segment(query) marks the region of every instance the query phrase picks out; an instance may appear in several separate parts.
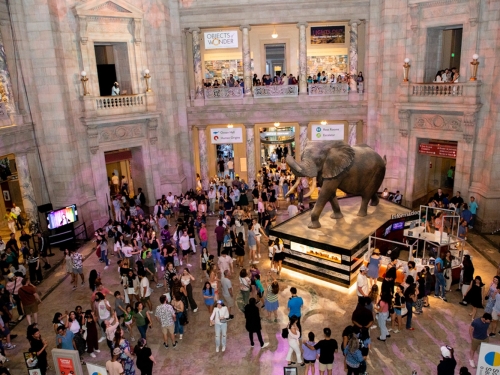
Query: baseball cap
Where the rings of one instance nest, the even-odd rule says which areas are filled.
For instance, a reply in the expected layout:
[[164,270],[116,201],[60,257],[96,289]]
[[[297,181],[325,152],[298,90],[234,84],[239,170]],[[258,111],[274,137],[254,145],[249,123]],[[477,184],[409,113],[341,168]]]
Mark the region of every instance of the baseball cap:
[[115,348],[113,351],[113,355],[120,355],[122,352],[120,348]]
[[367,269],[365,265],[362,265],[360,268],[360,270],[361,272],[366,270]]
[[441,354],[443,357],[444,358],[451,358],[451,353],[449,349],[448,350],[447,346],[443,346],[439,349],[441,350]]
[[7,275],[8,279],[13,279],[15,277],[14,273],[10,272],[12,273],[10,273]]

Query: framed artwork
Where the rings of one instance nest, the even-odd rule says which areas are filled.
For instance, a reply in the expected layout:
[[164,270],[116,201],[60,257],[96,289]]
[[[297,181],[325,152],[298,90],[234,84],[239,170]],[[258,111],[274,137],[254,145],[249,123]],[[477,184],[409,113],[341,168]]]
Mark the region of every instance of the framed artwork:
[[10,201],[11,199],[10,192],[8,190],[4,190],[3,193],[4,202],[5,201]]
[[311,44],[345,44],[345,26],[311,26]]

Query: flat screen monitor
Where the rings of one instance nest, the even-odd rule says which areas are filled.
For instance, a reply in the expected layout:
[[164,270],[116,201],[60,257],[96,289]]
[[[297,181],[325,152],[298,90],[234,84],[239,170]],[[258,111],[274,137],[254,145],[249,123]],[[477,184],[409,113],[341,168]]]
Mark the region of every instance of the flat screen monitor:
[[404,221],[400,222],[394,223],[392,225],[392,231],[400,230],[404,229]]
[[47,223],[49,229],[55,229],[78,221],[78,216],[76,203],[71,205],[55,210],[47,212]]
[[388,235],[391,231],[392,225],[389,225],[386,229],[384,233],[384,237],[388,236]]

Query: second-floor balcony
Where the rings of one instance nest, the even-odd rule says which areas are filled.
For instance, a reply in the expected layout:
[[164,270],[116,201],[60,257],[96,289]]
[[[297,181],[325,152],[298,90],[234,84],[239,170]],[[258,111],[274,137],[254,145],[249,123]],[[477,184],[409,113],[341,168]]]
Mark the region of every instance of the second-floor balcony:
[[142,94],[130,95],[106,96],[83,96],[85,117],[91,117],[110,116],[142,113],[156,110],[155,98],[153,92],[147,92]]
[[399,102],[414,106],[426,105],[433,106],[445,104],[461,106],[466,105],[478,105],[480,102],[480,94],[481,81],[468,81],[470,82],[456,83],[416,83],[406,82],[400,84]]
[[293,97],[298,96],[298,85],[268,85],[264,86],[253,86],[253,94],[254,98],[260,98],[283,97]]

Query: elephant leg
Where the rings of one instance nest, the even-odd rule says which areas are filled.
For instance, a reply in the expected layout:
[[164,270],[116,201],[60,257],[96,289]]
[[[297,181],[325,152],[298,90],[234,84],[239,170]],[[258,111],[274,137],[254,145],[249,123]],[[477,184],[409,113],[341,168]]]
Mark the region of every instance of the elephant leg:
[[369,196],[362,196],[362,200],[360,208],[358,212],[357,216],[362,217],[366,216],[367,214],[367,208],[371,197]]
[[372,197],[371,196],[370,206],[377,206],[379,203],[379,198],[377,194],[378,193],[374,193]]
[[323,194],[323,190],[322,190],[319,195],[315,205],[314,206],[311,213],[311,223],[307,226],[312,229],[318,228],[322,227],[319,221],[319,218],[328,200],[327,195]]
[[330,198],[330,203],[332,207],[333,211],[331,218],[335,219],[339,219],[343,218],[343,215],[340,209],[340,208],[337,197],[336,196],[332,196],[334,197]]

